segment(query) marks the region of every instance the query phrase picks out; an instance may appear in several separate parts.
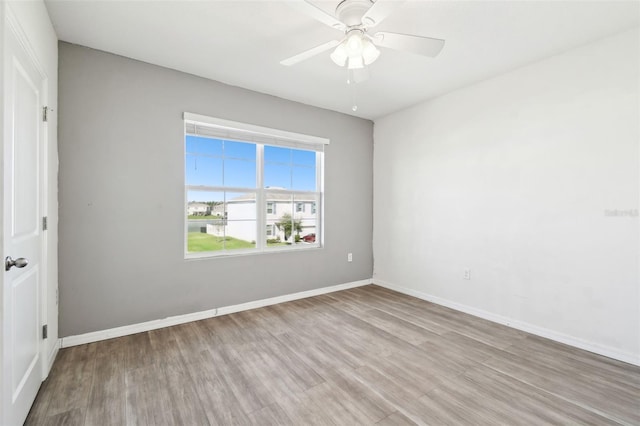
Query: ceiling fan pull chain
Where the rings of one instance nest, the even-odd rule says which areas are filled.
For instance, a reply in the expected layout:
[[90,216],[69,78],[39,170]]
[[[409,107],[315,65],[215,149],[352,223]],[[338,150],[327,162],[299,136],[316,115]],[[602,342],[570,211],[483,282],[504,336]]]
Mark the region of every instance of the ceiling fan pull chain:
[[356,99],[357,95],[357,85],[355,79],[353,79],[353,75],[351,70],[349,70],[349,79],[347,80],[347,84],[352,87],[351,88],[351,101],[352,105],[351,109],[355,112],[358,108]]

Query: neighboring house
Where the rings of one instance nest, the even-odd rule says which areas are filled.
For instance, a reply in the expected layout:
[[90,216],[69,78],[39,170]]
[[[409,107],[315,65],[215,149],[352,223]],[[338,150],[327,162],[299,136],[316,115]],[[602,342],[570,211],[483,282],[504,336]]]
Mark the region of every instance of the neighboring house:
[[205,216],[211,214],[211,208],[208,204],[195,202],[189,202],[187,206],[187,214],[190,216]]
[[214,205],[211,209],[211,214],[214,215],[218,215],[222,217],[224,214],[224,203],[220,202],[220,203]]
[[[301,237],[316,232],[317,203],[315,197],[303,197],[297,196],[294,200],[290,194],[274,194],[267,195],[266,206],[266,224],[265,234],[267,239],[279,239],[285,242],[285,233],[283,228],[277,225],[282,219],[283,215],[288,213],[295,221],[301,221],[301,229],[299,233],[294,231],[288,240],[293,240],[298,233]],[[248,194],[226,201],[226,219],[223,223],[207,226],[207,233],[219,236],[224,235],[247,241],[256,241],[256,219],[255,194]]]
[[[285,241],[284,230],[277,226],[276,224],[281,221],[282,216],[286,213],[290,214],[293,219],[301,221],[301,230],[298,234],[302,237],[311,233],[316,233],[317,203],[315,197],[296,197],[293,201],[290,195],[284,194],[270,194],[266,201],[266,220],[267,218],[266,233],[267,239],[278,239]],[[294,230],[293,235],[297,234]]]

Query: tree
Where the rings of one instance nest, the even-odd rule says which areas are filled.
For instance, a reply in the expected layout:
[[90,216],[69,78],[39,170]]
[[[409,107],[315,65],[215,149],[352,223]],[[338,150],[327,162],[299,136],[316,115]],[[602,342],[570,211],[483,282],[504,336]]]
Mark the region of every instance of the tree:
[[293,231],[295,231],[297,235],[302,231],[301,220],[294,220],[289,213],[284,213],[281,217],[279,222],[275,223],[277,227],[284,232],[284,238],[287,242]]

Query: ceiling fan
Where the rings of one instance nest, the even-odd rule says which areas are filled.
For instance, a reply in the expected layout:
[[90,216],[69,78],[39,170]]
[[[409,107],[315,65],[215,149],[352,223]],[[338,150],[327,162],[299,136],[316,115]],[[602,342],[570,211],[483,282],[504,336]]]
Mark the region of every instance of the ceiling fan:
[[444,46],[444,40],[420,36],[386,32],[380,32],[370,33],[370,30],[384,20],[403,0],[343,0],[338,5],[334,17],[307,0],[295,0],[287,3],[322,23],[343,32],[345,36],[339,40],[332,40],[281,61],[281,65],[290,66],[334,48],[330,56],[334,63],[341,67],[345,67],[354,73],[356,83],[360,74],[360,81],[367,78],[361,71],[368,65],[374,62],[380,55],[379,47],[409,52],[420,55],[431,57],[437,56]]

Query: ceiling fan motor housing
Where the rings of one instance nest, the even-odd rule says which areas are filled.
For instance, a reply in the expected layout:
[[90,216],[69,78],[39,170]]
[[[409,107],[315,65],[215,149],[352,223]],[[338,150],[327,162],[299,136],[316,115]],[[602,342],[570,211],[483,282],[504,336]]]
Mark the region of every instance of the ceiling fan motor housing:
[[336,16],[338,19],[349,27],[356,27],[362,25],[362,17],[373,4],[373,1],[369,0],[344,0],[336,7]]

